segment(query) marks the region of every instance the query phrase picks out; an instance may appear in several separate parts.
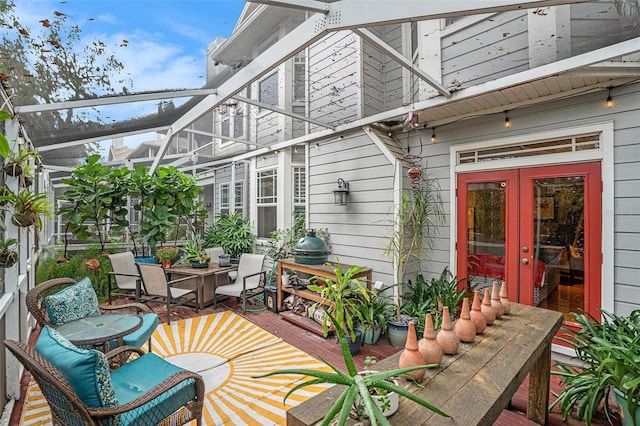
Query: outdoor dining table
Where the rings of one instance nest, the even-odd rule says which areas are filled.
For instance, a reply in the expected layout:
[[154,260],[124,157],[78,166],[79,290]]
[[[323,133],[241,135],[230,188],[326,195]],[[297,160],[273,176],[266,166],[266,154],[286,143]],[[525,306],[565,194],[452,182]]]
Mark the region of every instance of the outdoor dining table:
[[226,266],[221,266],[216,262],[210,262],[207,268],[194,267],[183,264],[176,265],[166,269],[167,273],[171,273],[175,278],[179,278],[189,276],[195,276],[199,278],[197,281],[198,283],[199,300],[197,302],[199,310],[215,301],[215,297],[214,290],[218,285],[222,285],[228,283],[219,283],[218,280],[222,272],[228,272],[237,269],[238,265],[234,264]]
[[111,314],[103,314],[86,317],[67,322],[59,326],[56,330],[65,337],[73,344],[79,346],[89,346],[93,348],[98,348],[103,347],[103,352],[107,352],[111,349],[110,344],[113,340],[118,340],[120,346],[123,344],[122,337],[131,333],[141,327],[142,323],[142,319],[140,315],[121,313],[115,313]]
[[[420,387],[407,381],[405,384],[412,392],[449,414],[452,418],[445,418],[409,400],[402,398],[397,412],[389,419],[392,424],[405,425],[491,425],[508,405],[512,397],[529,373],[529,383],[527,417],[540,424],[546,424],[549,399],[551,356],[551,341],[563,322],[563,315],[559,312],[518,304],[511,303],[511,313],[499,319],[482,334],[476,337],[473,343],[462,343],[457,355],[445,356],[439,368],[428,369]],[[344,390],[344,386],[336,385],[287,411],[287,425],[314,425],[322,419],[336,399]],[[397,368],[401,351],[375,364],[376,369],[381,371]]]

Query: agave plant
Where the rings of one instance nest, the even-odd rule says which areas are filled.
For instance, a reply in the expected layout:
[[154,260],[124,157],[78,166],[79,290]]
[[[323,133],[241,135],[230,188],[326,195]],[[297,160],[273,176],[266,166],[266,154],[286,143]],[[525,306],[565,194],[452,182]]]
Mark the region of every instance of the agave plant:
[[373,399],[370,390],[374,389],[384,392],[395,392],[427,408],[444,417],[451,417],[441,410],[402,387],[389,380],[394,377],[402,376],[412,371],[427,368],[433,368],[437,365],[426,365],[365,374],[359,374],[356,369],[355,364],[347,343],[345,332],[333,316],[327,312],[328,317],[333,324],[336,331],[347,370],[347,373],[341,371],[335,366],[321,358],[321,360],[331,368],[333,372],[305,369],[283,369],[257,376],[259,378],[277,375],[295,375],[308,376],[312,378],[299,384],[291,389],[284,397],[284,403],[293,392],[305,387],[325,383],[344,385],[346,389],[337,399],[325,416],[321,424],[328,425],[339,414],[338,424],[342,425],[346,423],[358,396],[364,406],[364,411],[369,418],[373,426],[380,425],[390,426],[389,422]]

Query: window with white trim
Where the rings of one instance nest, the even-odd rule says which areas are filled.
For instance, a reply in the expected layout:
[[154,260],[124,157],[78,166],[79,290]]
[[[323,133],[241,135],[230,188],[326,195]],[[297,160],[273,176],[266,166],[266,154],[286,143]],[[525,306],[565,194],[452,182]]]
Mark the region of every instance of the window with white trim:
[[259,171],[257,174],[257,236],[260,238],[269,238],[271,232],[277,230],[277,170],[274,169]]
[[293,101],[305,101],[307,97],[306,94],[306,51],[302,50],[293,57]]
[[234,196],[235,204],[235,211],[240,211],[240,212],[244,211],[244,186],[242,181],[240,181],[235,183],[235,198]]
[[276,71],[259,82],[258,89],[259,101],[265,104],[277,106],[279,104],[278,89],[278,72]]
[[293,200],[294,210],[297,212],[304,213],[306,205],[306,168],[302,166],[294,166],[292,172],[293,183],[292,187],[293,191]]
[[219,213],[229,213],[229,201],[230,183],[223,183],[219,185],[219,210],[218,208]]

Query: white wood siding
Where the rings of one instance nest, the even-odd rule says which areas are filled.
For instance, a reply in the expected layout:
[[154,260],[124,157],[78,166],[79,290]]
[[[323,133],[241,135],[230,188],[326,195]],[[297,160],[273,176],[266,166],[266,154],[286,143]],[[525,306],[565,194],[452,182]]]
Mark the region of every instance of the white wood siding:
[[[320,143],[318,148],[311,148],[309,162],[309,228],[328,228],[332,253],[329,258],[347,264],[354,264],[372,267],[374,272],[374,281],[379,280],[388,285],[393,284],[393,276],[391,262],[383,253],[390,230],[389,222],[390,214],[393,210],[393,195],[394,167],[366,134],[359,132],[347,136],[342,140],[331,140]],[[350,186],[348,206],[337,206],[333,204],[333,190],[337,185],[338,177],[348,181]]]
[[[561,129],[613,121],[614,129],[614,227],[613,253],[602,253],[609,261],[613,255],[613,282],[608,282],[606,272],[603,276],[603,293],[613,294],[613,308],[616,313],[627,314],[634,309],[640,308],[640,198],[640,121],[640,84],[616,88],[613,93],[615,104],[610,110],[604,107],[605,91],[580,96],[513,111],[510,115],[512,126],[508,131],[503,126],[504,115],[498,114],[449,125],[438,128],[438,144],[423,146],[428,136],[422,133],[423,152],[420,156],[430,173],[439,178],[448,219],[447,226],[454,226],[455,212],[449,212],[450,195],[453,191],[448,176],[448,159],[443,154],[451,144],[474,142],[538,133],[549,130]],[[425,272],[434,273],[442,270],[442,266],[448,264],[450,242],[447,233],[443,229],[427,262],[422,265]],[[420,142],[411,132],[412,154]],[[602,206],[606,209],[612,206]]]
[[357,77],[360,71],[360,43],[359,38],[349,31],[341,31],[329,35],[313,45],[309,48],[310,88],[310,117],[334,125],[348,122],[360,117],[359,108],[359,97],[360,89]]

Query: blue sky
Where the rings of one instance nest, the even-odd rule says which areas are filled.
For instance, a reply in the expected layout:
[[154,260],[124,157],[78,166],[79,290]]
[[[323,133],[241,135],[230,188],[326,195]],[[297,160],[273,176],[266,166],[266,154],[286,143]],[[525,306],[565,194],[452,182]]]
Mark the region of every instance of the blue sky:
[[128,76],[134,80],[134,91],[155,90],[165,88],[184,88],[201,87],[205,82],[205,55],[207,47],[217,36],[229,37],[246,3],[241,0],[28,0],[16,0],[17,14],[23,24],[33,29],[39,28],[39,20],[53,17],[56,11],[69,15],[69,22],[79,23],[83,37],[90,39],[97,37],[106,42],[125,66]]
[[[77,23],[81,28],[82,37],[91,40],[97,38],[105,42],[124,66],[126,77],[133,81],[132,92],[182,88],[200,88],[206,83],[206,65],[205,56],[208,45],[219,36],[226,38],[230,35],[246,3],[242,0],[16,0],[16,13],[22,25],[34,31],[41,27],[40,20],[53,18],[55,12],[67,14],[69,23]],[[140,142],[157,139],[154,134],[145,134],[125,138],[125,145],[135,148]],[[120,105],[113,115],[131,116],[136,114],[134,104],[128,112],[128,106]],[[102,142],[103,151],[110,144],[111,140]]]

